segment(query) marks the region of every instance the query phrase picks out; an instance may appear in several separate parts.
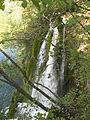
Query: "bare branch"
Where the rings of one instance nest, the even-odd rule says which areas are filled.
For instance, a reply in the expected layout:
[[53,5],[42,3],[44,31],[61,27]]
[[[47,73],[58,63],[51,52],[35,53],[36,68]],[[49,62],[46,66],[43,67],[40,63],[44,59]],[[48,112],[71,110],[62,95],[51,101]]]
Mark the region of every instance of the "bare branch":
[[[72,18],[75,18],[82,28],[86,31],[85,27],[83,26],[81,22],[77,20],[71,11],[72,10],[69,10],[70,14],[74,17]],[[90,36],[90,32],[88,31],[87,32]]]
[[10,85],[11,84],[7,81],[3,79],[0,79],[0,81]]
[[36,84],[41,86],[45,88],[53,94],[56,98],[61,99],[47,87],[39,83],[33,82]]
[[10,78],[9,77],[2,69],[1,67],[0,69],[0,73],[8,82],[9,84],[10,82],[10,85],[17,89],[17,90],[31,101],[35,104],[42,108],[42,109],[46,111],[50,110],[50,109],[46,107],[38,101],[31,97],[31,95],[30,95],[18,85],[15,81]]
[[[83,26],[81,22],[77,20],[70,9],[69,10],[70,14],[74,17],[72,18],[75,18],[82,28],[86,31],[85,27]],[[68,4],[67,1],[63,1],[67,4]],[[88,31],[87,32],[90,36],[90,32]],[[77,4],[76,3],[76,5],[77,5]]]
[[77,6],[77,7],[85,10],[90,11],[90,9],[80,6],[75,2],[72,3]]
[[56,104],[57,102],[53,99],[40,89],[36,86],[29,80],[28,79],[25,72],[24,73],[22,69],[17,63],[13,62],[15,61],[10,58],[12,57],[9,57],[0,47],[0,50],[12,63],[20,70],[23,75],[24,78],[28,83],[30,85],[35,89],[38,91],[47,98],[51,101]]
[[12,58],[10,57],[0,48],[0,52],[1,52],[13,63],[21,72],[22,73],[24,74],[23,71],[20,66],[15,63],[14,60],[10,59]]
[[[55,47],[57,46],[55,45],[54,45],[51,41],[51,45]],[[46,39],[44,40],[48,42],[48,40]]]

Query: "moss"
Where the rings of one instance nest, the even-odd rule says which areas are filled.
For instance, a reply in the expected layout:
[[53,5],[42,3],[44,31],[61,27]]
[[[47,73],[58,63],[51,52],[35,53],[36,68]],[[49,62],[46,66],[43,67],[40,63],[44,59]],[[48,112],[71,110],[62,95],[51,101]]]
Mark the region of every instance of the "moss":
[[5,120],[6,119],[5,112],[5,111],[1,112],[0,113],[0,120]]
[[27,67],[26,74],[28,76],[29,80],[31,80],[33,76],[33,74],[35,70],[37,62],[37,58],[40,48],[42,41],[42,39],[37,39],[39,40],[34,40],[32,50],[31,57],[29,58]]
[[48,58],[49,53],[50,49],[51,41],[52,41],[53,31],[51,31],[48,36],[48,43],[46,47],[46,51],[47,49],[46,54],[47,60]]
[[31,81],[32,74],[35,68],[36,60],[34,56],[32,56],[29,61],[28,63],[27,70],[27,75]]
[[7,115],[8,120],[10,118],[14,118],[15,112],[16,114],[17,105],[18,95],[20,95],[16,93],[18,92],[14,92],[12,96],[11,104],[9,108],[9,111]]
[[46,66],[47,68],[46,63],[47,62],[49,55],[50,47],[52,39],[53,33],[53,31],[51,31],[48,36],[48,38],[46,48],[46,55],[44,61],[41,65],[41,66],[39,70],[39,78],[42,72],[43,73],[44,70],[45,72]]
[[16,110],[17,106],[15,101],[14,103],[10,105],[8,114],[7,115],[8,118],[14,118],[15,112],[16,114]]
[[9,108],[9,111],[7,115],[7,118],[10,119],[15,117],[15,114],[17,110],[17,104],[18,102],[22,102],[28,100],[24,97],[26,96],[21,95],[18,91],[15,91],[12,96],[11,100],[11,104]]
[[57,41],[57,45],[55,50],[56,62],[57,60],[56,68],[57,74],[59,74],[60,68],[62,57],[63,43],[63,30],[62,19],[63,18],[59,17],[56,22],[56,24],[58,28],[59,32],[59,36]]
[[59,17],[58,18],[56,21],[56,26],[57,26],[59,31],[61,34],[62,35],[63,35],[62,32],[63,32],[63,28],[62,19],[63,18]]
[[[26,74],[29,80],[30,80],[34,79],[35,75],[34,74],[35,72],[38,59],[38,55],[40,50],[41,45],[45,37],[47,31],[45,31],[45,28],[47,28],[47,24],[45,24],[42,29],[41,37],[40,35],[37,40],[36,38],[33,42],[33,45],[30,57],[28,60],[28,66],[27,64]],[[46,26],[45,27],[45,25],[46,25]]]

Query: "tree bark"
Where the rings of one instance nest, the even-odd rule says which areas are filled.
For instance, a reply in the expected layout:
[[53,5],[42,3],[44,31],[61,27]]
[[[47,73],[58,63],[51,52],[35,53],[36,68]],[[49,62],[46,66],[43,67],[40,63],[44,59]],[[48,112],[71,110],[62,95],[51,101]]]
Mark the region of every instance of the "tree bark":
[[27,81],[29,85],[30,85],[35,89],[38,91],[47,98],[54,103],[57,104],[57,102],[53,99],[40,89],[36,86],[29,80],[28,79],[25,72],[24,72],[20,66],[16,63],[14,62],[16,61],[12,60],[10,56],[8,56],[0,47],[0,51],[13,63],[20,71],[22,73],[25,80],[26,81]]
[[42,108],[42,109],[46,111],[50,110],[50,109],[46,107],[38,101],[31,97],[31,95],[30,95],[18,85],[15,81],[10,78],[9,77],[0,67],[0,73],[8,82],[9,84],[10,82],[10,85],[17,89],[17,90],[31,101],[35,104]]

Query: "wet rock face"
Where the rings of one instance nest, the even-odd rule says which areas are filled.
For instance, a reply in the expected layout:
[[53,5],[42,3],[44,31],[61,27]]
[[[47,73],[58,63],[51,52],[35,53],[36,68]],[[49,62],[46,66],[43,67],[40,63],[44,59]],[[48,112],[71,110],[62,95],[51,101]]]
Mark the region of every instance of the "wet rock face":
[[65,76],[64,78],[65,72],[65,64],[66,56],[65,43],[65,26],[66,22],[64,18],[62,21],[64,23],[63,28],[63,41],[62,46],[63,44],[61,55],[62,53],[61,60],[60,67],[58,81],[58,91],[57,92],[60,97],[63,97],[64,93],[64,88],[63,90],[64,82]]

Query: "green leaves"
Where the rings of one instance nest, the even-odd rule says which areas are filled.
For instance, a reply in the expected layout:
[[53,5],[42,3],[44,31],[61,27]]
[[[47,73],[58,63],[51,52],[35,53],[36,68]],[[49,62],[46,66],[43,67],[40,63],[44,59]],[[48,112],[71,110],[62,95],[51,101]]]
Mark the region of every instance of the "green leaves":
[[44,119],[42,114],[39,112],[38,111],[37,117],[36,115],[37,120],[43,120]]
[[4,10],[5,6],[4,5],[4,0],[0,0],[0,9]]
[[1,42],[0,40],[0,44],[4,44],[5,42],[3,39]]
[[47,5],[50,7],[53,5],[53,0],[41,0],[43,1],[37,0],[32,0],[33,4],[35,5],[38,10],[40,10],[40,6],[41,8],[40,3],[41,2],[45,8]]
[[42,4],[46,6],[47,5],[48,5],[52,6],[53,2],[53,0],[42,0]]
[[78,55],[78,53],[76,49],[74,49],[74,51],[73,49],[71,53],[72,57],[77,57]]
[[90,7],[90,1],[86,1],[85,4],[87,7]]
[[90,31],[90,25],[86,26],[85,27],[86,31]]
[[77,20],[75,18],[71,18],[70,20],[69,18],[68,25],[69,27],[74,26],[72,25],[76,24]]
[[70,8],[72,5],[73,0],[67,0],[67,2]]
[[35,5],[38,10],[40,10],[40,4],[39,6],[40,0],[32,0],[33,4]]
[[65,10],[66,8],[66,3],[63,1],[61,1],[60,6],[61,9]]
[[22,5],[23,8],[26,8],[27,4],[27,1],[25,0],[23,0]]
[[49,72],[48,77],[49,78],[51,78],[51,74]]
[[90,42],[90,37],[88,37],[88,41]]

